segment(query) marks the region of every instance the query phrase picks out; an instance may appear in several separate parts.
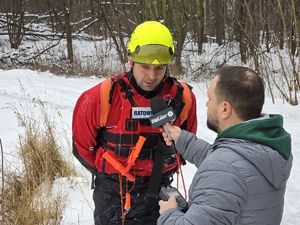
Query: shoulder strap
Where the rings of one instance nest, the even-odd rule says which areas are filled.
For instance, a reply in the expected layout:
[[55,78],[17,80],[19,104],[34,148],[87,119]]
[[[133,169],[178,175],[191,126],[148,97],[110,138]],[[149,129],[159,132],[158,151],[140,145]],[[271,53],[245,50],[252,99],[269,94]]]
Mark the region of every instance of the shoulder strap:
[[111,103],[111,95],[110,97],[113,87],[113,82],[114,84],[113,77],[109,77],[102,82],[100,88],[100,119],[99,123],[100,127],[105,127],[107,122],[109,112]]
[[189,87],[185,82],[181,81],[178,82],[183,88],[182,98],[184,105],[179,117],[179,124],[181,124],[182,125],[187,119],[189,115],[189,112],[192,106],[192,95],[191,91]]

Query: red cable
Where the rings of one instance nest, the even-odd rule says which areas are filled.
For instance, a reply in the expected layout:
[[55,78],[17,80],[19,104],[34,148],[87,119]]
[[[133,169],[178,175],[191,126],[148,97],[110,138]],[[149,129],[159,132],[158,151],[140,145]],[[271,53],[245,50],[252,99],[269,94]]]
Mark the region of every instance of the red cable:
[[180,172],[181,176],[184,192],[184,196],[186,200],[187,198],[187,194],[186,187],[184,179],[182,170],[181,166],[182,164],[180,159],[180,155],[178,154],[176,154],[177,164],[178,162],[178,168],[176,172],[177,172],[177,188],[178,190],[179,182],[179,174]]
[[122,225],[125,225],[125,221],[124,210],[124,202],[123,197],[122,182],[122,176],[119,172],[119,176],[120,192],[121,208],[122,217],[121,215],[122,221]]

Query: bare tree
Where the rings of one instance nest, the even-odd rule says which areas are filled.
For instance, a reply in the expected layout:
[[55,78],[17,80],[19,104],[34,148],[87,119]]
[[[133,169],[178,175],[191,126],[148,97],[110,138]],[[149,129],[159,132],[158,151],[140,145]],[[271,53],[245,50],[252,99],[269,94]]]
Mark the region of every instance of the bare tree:
[[225,38],[225,19],[224,10],[225,4],[223,0],[212,0],[212,8],[214,20],[215,34],[216,38],[216,42],[220,45],[222,45],[223,41]]
[[246,9],[242,1],[244,0],[236,0],[234,6],[234,14],[232,19],[234,24],[234,32],[236,36],[236,40],[237,40],[239,44],[239,48],[241,57],[241,61],[244,63],[246,63],[247,59],[247,41],[245,36],[245,32],[244,30],[246,26]]
[[126,21],[126,17],[127,13],[122,6],[122,4],[120,4],[116,1],[114,0],[109,2],[99,2],[99,10],[98,17],[99,21],[103,22],[105,28],[107,33],[111,39],[112,39],[119,57],[120,62],[124,65],[127,61],[127,50],[124,38],[128,36],[129,28],[125,25],[129,25],[128,24],[123,22]]
[[191,9],[191,13],[196,16],[195,17],[192,21],[190,29],[194,36],[193,38],[197,44],[198,50],[198,54],[201,54],[202,52],[203,43],[205,42],[204,32],[205,28],[205,20],[204,1],[202,0],[195,0],[194,8],[193,6]]
[[3,2],[5,10],[6,16],[6,22],[9,39],[11,48],[17,49],[21,43],[24,35],[24,22],[25,4],[23,0],[15,0],[7,1],[7,0]]
[[70,18],[72,16],[70,16],[72,9],[73,4],[73,0],[63,0],[63,9],[65,20],[65,27],[67,43],[68,59],[71,64],[74,62],[73,52],[72,35],[72,28]]

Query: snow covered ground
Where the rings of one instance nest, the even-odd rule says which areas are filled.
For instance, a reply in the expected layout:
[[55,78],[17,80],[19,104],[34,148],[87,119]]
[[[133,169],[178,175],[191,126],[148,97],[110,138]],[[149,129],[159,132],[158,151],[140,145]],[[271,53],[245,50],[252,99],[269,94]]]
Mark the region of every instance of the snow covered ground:
[[[20,161],[17,155],[18,143],[18,135],[22,134],[22,130],[18,125],[14,111],[17,110],[26,114],[34,112],[38,117],[39,112],[37,102],[42,102],[46,108],[51,117],[56,123],[57,136],[61,138],[63,148],[66,159],[71,160],[73,159],[71,151],[71,125],[72,111],[78,97],[85,90],[97,84],[101,80],[95,77],[89,78],[71,78],[59,77],[47,72],[39,72],[28,70],[10,70],[8,71],[0,70],[0,137],[2,141],[5,154],[5,168],[18,170]],[[287,131],[291,133],[293,142],[292,145],[293,149],[294,161],[290,178],[288,182],[285,201],[285,206],[282,225],[293,225],[300,224],[300,148],[300,106],[292,106],[283,103],[281,99],[276,99],[276,104],[272,104],[271,98],[267,97],[263,112],[272,113],[281,113],[284,117],[284,125]],[[93,211],[92,192],[90,189],[90,176],[76,160],[73,160],[80,177],[61,178],[56,180],[54,190],[57,192],[63,193],[66,197],[66,208],[64,212],[61,225],[89,225],[93,224]],[[189,83],[193,86],[197,98],[198,132],[198,136],[212,142],[217,135],[206,128],[206,109],[205,105],[206,97],[206,84]],[[186,185],[189,186],[196,169],[193,165],[188,164],[183,169]]]

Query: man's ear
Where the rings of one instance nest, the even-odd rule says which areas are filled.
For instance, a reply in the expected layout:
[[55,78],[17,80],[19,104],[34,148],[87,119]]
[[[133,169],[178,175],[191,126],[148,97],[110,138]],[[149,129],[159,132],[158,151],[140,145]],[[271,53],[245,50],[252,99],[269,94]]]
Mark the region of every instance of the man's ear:
[[232,104],[230,102],[226,101],[225,100],[222,104],[222,118],[225,119],[229,118],[231,116],[233,109]]
[[133,69],[133,65],[134,63],[131,58],[129,58],[127,64],[126,65],[126,69],[129,71]]

